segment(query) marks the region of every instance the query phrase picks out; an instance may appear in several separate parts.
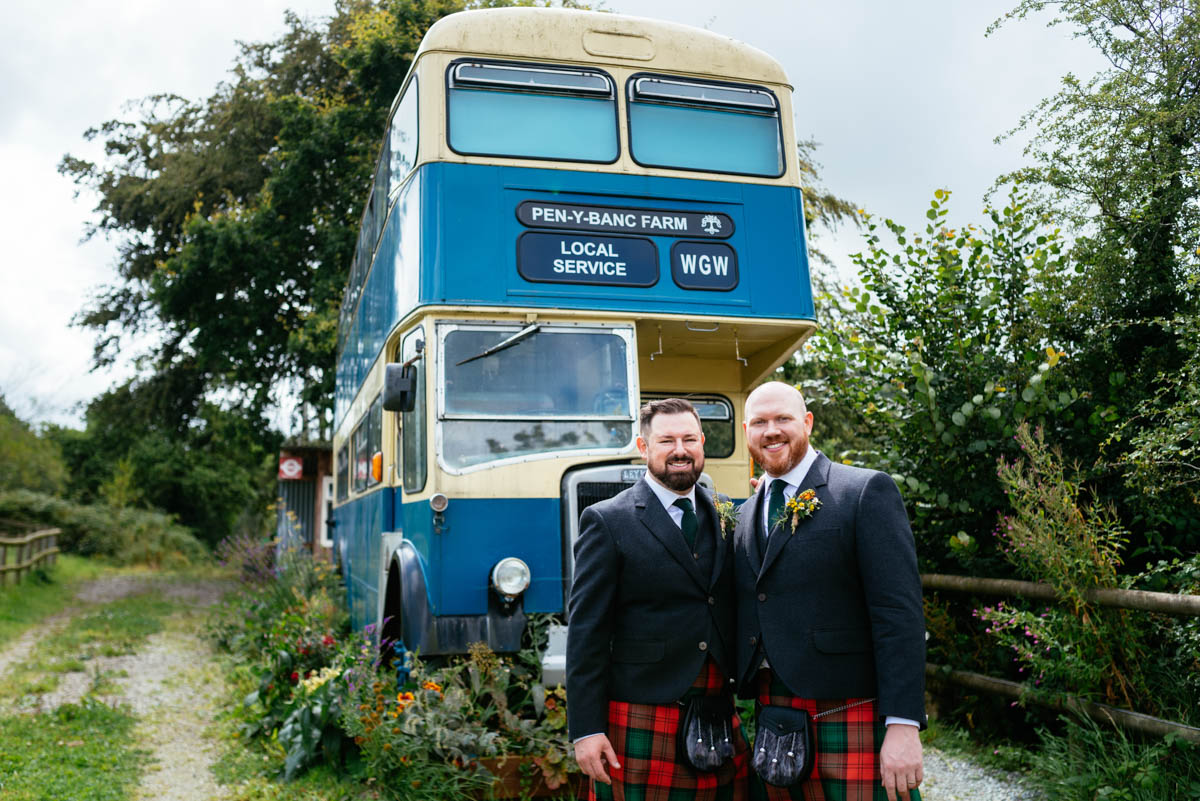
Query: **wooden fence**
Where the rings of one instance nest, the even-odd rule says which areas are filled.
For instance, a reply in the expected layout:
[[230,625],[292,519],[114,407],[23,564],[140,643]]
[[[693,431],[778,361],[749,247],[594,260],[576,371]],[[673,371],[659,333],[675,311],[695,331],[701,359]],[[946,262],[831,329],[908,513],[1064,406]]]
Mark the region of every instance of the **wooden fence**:
[[18,585],[26,573],[41,565],[53,565],[59,552],[56,541],[61,529],[51,528],[34,531],[21,536],[0,536],[0,588],[10,583]]
[[[1086,715],[1096,721],[1105,721],[1147,734],[1162,735],[1173,733],[1192,742],[1200,743],[1200,728],[1073,697],[1053,697],[1043,693],[1035,693],[1028,685],[944,666],[927,663],[926,674],[931,680],[947,682],[975,690],[1003,696],[1057,710]],[[1032,582],[924,573],[921,577],[923,589],[966,593],[978,595],[1015,596],[1051,601],[1057,600],[1057,595],[1050,585]],[[1189,616],[1200,616],[1200,596],[1121,589],[1093,589],[1086,594],[1088,601],[1104,606]]]

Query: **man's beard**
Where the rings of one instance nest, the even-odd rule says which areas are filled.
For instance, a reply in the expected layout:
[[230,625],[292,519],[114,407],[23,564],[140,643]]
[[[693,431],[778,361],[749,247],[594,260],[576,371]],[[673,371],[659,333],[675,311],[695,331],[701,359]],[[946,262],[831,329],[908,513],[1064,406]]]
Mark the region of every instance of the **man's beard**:
[[[765,469],[770,468],[772,475],[781,476],[786,474],[796,467],[803,459],[809,446],[808,441],[799,441],[789,438],[774,439],[769,442],[762,443],[757,454],[753,453],[751,455],[759,465]],[[787,442],[786,461],[781,465],[768,465],[766,447],[779,442]],[[784,458],[783,454],[779,453],[774,458]]]
[[703,461],[698,466],[693,459],[692,464],[692,470],[685,472],[667,470],[667,462],[664,461],[661,472],[652,466],[647,466],[653,476],[662,484],[673,491],[680,492],[689,490],[698,480],[703,470]]

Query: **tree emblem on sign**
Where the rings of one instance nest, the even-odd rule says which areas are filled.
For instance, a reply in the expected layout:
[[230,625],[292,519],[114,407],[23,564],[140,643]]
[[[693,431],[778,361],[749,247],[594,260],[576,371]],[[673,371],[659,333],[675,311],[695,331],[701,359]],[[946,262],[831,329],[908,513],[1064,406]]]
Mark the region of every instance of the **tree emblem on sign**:
[[703,217],[701,221],[701,226],[705,232],[711,235],[715,235],[721,231],[722,227],[722,223],[719,217],[710,214]]

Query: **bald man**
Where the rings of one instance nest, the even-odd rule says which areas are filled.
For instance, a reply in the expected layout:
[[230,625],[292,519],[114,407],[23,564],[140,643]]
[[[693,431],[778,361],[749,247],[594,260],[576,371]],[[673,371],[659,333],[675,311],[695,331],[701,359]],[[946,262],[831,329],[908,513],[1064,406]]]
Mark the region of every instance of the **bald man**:
[[809,445],[813,419],[797,389],[775,381],[756,388],[747,399],[743,424],[750,453],[765,472],[754,495],[741,506],[734,541],[735,579],[738,602],[737,669],[741,694],[755,696],[759,704],[807,709],[814,717],[815,767],[809,779],[788,788],[762,785],[769,801],[844,799],[848,801],[917,800],[923,775],[919,729],[925,725],[924,696],[925,639],[920,584],[913,537],[897,484],[885,473],[836,464]]

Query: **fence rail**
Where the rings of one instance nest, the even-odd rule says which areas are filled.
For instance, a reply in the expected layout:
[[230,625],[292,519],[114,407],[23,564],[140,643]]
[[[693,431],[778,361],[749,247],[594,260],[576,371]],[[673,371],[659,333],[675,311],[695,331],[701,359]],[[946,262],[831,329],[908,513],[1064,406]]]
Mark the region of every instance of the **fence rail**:
[[[1128,729],[1161,736],[1172,733],[1192,742],[1200,743],[1200,728],[1070,696],[1055,696],[1036,692],[1028,685],[927,662],[926,673],[928,678],[1061,711],[1069,711],[1099,721],[1108,721]],[[939,574],[921,574],[923,589],[983,595],[1015,596],[1050,601],[1060,600],[1052,586],[1042,583],[1013,580]],[[1200,595],[1175,594],[1122,589],[1098,588],[1084,593],[1088,601],[1104,606],[1189,616],[1200,616]]]
[[[922,586],[927,589],[988,595],[1008,596],[1015,595],[1023,597],[1049,601],[1058,600],[1054,588],[1048,584],[1016,580],[937,574],[921,574]],[[1200,595],[1189,595],[1121,589],[1095,588],[1084,593],[1086,599],[1099,605],[1121,608],[1183,615],[1200,616]]]
[[53,565],[59,552],[57,545],[57,537],[61,533],[59,528],[50,528],[32,532],[23,536],[11,537],[0,536],[0,587],[6,586],[10,582],[15,585],[20,583],[25,574],[42,564]]

